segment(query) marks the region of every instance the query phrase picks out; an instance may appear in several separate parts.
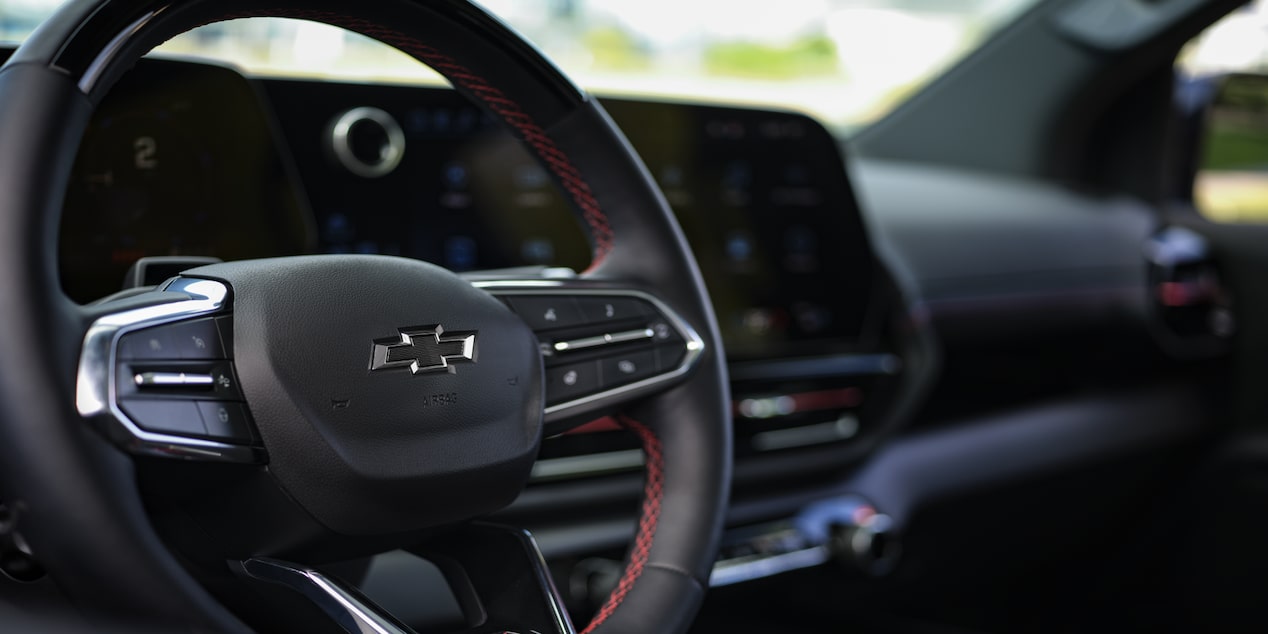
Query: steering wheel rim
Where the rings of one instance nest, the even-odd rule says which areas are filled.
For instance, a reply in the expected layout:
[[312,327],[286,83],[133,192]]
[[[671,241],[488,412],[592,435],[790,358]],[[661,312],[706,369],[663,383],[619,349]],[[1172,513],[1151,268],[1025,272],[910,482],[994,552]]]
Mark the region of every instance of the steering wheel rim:
[[[0,309],[0,354],[27,372],[0,374],[0,455],[5,499],[18,514],[18,528],[43,564],[70,596],[91,610],[217,630],[241,629],[243,625],[190,577],[148,522],[132,460],[87,426],[73,406],[80,336],[101,310],[77,305],[60,292],[56,253],[60,208],[73,157],[92,111],[116,79],[144,53],[174,35],[206,23],[242,17],[269,16],[316,20],[356,31],[399,48],[441,72],[461,92],[502,120],[551,173],[572,203],[594,248],[593,263],[579,283],[649,288],[699,333],[705,347],[688,378],[669,389],[625,404],[621,421],[640,436],[649,460],[642,515],[624,577],[586,631],[684,631],[702,600],[729,495],[731,437],[728,383],[717,326],[701,276],[673,214],[634,152],[599,105],[579,90],[533,48],[486,12],[466,2],[397,0],[381,3],[195,0],[191,2],[84,0],[67,4],[33,34],[0,72],[0,188],[8,193],[0,205],[0,284],[11,291]],[[94,526],[92,533],[66,533],[68,523]]]

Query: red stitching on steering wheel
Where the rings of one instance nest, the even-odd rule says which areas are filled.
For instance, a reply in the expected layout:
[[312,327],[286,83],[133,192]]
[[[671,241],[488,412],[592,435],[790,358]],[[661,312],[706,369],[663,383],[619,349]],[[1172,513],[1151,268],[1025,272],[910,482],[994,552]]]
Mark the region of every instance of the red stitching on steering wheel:
[[608,219],[581,173],[547,133],[523,109],[518,103],[507,97],[485,79],[442,52],[403,33],[363,19],[325,11],[294,9],[265,9],[257,11],[225,15],[209,22],[251,17],[278,17],[310,20],[335,25],[373,38],[416,57],[443,75],[454,85],[466,89],[511,126],[555,175],[580,211],[594,244],[591,268],[597,267],[613,248],[614,234]]
[[639,436],[646,459],[646,476],[641,516],[627,565],[615,588],[581,634],[590,634],[611,616],[624,600],[643,571],[648,561],[660,514],[664,485],[663,460],[660,440],[651,429],[628,417],[620,416],[619,423]]

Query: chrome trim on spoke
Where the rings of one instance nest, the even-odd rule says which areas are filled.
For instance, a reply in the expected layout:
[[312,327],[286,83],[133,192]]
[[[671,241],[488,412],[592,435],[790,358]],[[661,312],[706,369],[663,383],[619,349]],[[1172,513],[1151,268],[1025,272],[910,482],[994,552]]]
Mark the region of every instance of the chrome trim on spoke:
[[199,374],[168,372],[145,372],[134,375],[134,383],[139,387],[178,387],[201,386],[210,387],[214,385],[215,379],[211,374]]
[[559,632],[566,634],[573,634],[577,632],[565,607],[561,596],[555,584],[547,562],[530,530],[520,529],[521,534],[537,577],[538,584],[542,587],[546,594],[546,602],[554,625]]
[[553,344],[554,350],[558,352],[572,351],[655,338],[655,332],[650,328],[613,333],[567,341],[559,341]]
[[640,392],[648,392],[653,388],[669,383],[686,375],[693,367],[705,350],[705,342],[691,326],[675,311],[655,296],[642,291],[625,288],[608,288],[576,285],[567,281],[543,280],[482,280],[471,283],[476,287],[496,296],[566,296],[579,297],[594,296],[605,297],[620,296],[637,298],[652,304],[684,341],[685,353],[683,360],[675,369],[641,380],[545,408],[546,420],[557,420],[568,416],[571,410],[606,400],[613,399]]
[[501,287],[505,287],[512,290],[535,289],[561,289],[565,288],[565,280],[516,280],[512,281],[502,280],[476,280],[471,282],[474,287],[494,293],[494,289]]
[[305,596],[349,634],[414,634],[414,630],[400,623],[383,613],[358,592],[344,587],[342,583],[310,568],[302,567],[278,560],[260,558],[240,562],[241,570],[251,578],[286,586]]
[[712,569],[708,584],[711,588],[731,585],[764,578],[787,572],[815,567],[826,563],[832,559],[831,551],[825,546],[817,546],[770,556],[758,556],[720,561]]
[[109,435],[134,453],[167,457],[234,462],[262,462],[263,455],[261,449],[213,441],[146,431],[130,419],[119,407],[116,396],[116,358],[117,342],[124,334],[136,330],[217,312],[225,307],[229,291],[228,287],[217,281],[192,278],[175,278],[162,291],[188,295],[188,299],[138,308],[104,316],[94,321],[85,334],[77,373],[76,406],[79,414],[85,418],[104,419],[109,427]]

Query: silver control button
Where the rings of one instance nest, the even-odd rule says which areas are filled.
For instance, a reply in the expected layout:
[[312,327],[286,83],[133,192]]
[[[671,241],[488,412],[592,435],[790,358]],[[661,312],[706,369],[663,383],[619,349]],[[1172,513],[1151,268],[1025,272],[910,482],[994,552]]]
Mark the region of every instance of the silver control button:
[[205,386],[210,387],[215,384],[215,378],[209,374],[198,374],[170,372],[144,372],[134,375],[134,382],[139,387],[184,387]]
[[652,339],[655,334],[651,328],[646,328],[588,337],[569,341],[560,341],[553,344],[554,350],[558,352],[572,351],[620,343]]

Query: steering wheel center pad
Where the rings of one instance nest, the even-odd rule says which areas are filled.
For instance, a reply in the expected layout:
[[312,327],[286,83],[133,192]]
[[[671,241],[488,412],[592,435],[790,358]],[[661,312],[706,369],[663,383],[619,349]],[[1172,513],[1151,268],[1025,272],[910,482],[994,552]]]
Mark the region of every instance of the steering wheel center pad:
[[270,471],[300,504],[327,527],[346,535],[396,533],[469,518],[506,506],[525,485],[541,438],[543,402],[543,362],[531,329],[502,303],[447,270],[422,262],[400,258],[346,255],[284,258],[215,264],[190,271],[186,275],[224,281],[232,290],[235,330],[234,356],[244,392],[270,456]]

